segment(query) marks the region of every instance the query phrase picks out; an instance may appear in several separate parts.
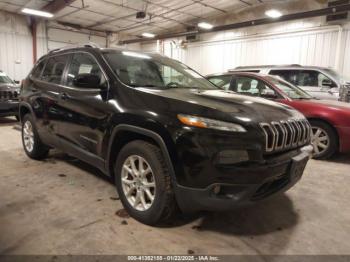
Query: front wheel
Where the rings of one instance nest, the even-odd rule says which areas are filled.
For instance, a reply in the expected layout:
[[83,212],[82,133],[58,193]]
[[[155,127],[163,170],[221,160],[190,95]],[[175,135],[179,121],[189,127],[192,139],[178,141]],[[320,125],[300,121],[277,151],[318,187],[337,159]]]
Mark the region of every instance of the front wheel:
[[133,218],[145,224],[152,225],[160,224],[172,218],[176,211],[176,203],[171,183],[171,179],[168,167],[161,151],[158,147],[145,141],[138,140],[129,143],[121,150],[118,156],[115,168],[115,182],[119,195],[124,207]]
[[22,141],[24,150],[27,155],[28,156],[33,159],[38,160],[45,158],[48,154],[49,150],[49,148],[41,142],[40,138],[36,129],[33,119],[31,115],[28,114],[23,117],[22,126]]
[[331,126],[321,121],[315,120],[311,120],[308,122],[310,122],[312,129],[312,144],[314,148],[314,154],[313,158],[318,159],[327,159],[334,155],[337,151],[338,145],[337,135]]

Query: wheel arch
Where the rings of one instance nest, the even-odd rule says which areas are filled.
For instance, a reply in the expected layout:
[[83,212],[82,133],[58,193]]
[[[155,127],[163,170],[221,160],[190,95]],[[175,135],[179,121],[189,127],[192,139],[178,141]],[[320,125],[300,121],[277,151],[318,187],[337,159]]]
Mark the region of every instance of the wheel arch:
[[172,183],[176,181],[175,171],[172,159],[166,143],[162,137],[157,133],[151,130],[136,126],[125,124],[120,124],[113,129],[108,146],[107,156],[106,163],[106,169],[108,174],[113,178],[114,176],[114,169],[115,161],[121,149],[128,143],[135,140],[144,140],[159,146],[164,156],[169,169],[170,174],[172,179]]
[[19,114],[20,120],[21,122],[23,118],[26,114],[30,113],[34,118],[35,116],[33,112],[33,110],[32,110],[30,105],[26,103],[21,103],[19,106]]
[[335,133],[337,140],[336,138],[337,144],[337,149],[339,152],[340,146],[340,137],[338,131],[331,122],[328,121],[322,118],[316,117],[307,117],[308,121],[318,121],[323,122],[323,123],[328,125]]

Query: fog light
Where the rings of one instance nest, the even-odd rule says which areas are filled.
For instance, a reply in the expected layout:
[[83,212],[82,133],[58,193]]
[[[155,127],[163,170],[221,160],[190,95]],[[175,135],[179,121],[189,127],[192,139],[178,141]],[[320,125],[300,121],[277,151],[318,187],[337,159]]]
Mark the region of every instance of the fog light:
[[243,150],[223,150],[218,153],[218,157],[217,158],[218,164],[221,164],[226,165],[239,163],[248,161],[249,160],[249,156],[247,151]]
[[221,189],[222,188],[218,185],[214,186],[213,190],[214,194],[219,194]]

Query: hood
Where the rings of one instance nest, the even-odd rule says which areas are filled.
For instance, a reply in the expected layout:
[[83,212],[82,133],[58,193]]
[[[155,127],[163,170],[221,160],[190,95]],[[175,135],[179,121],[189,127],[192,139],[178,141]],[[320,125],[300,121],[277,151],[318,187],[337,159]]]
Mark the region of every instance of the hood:
[[[240,95],[231,91],[217,90],[211,90],[201,91],[193,89],[186,89],[176,88],[164,90],[156,90],[141,88],[144,91],[152,93],[160,96],[178,100],[192,104],[193,106],[179,108],[177,111],[188,114],[201,114],[203,117],[206,112],[208,118],[213,111],[227,113],[240,122],[268,122],[284,120],[295,118],[303,118],[303,115],[294,109],[286,105],[260,98],[256,98],[248,96]],[[212,109],[212,111],[203,110],[203,106],[207,109]]]
[[0,91],[19,91],[19,86],[15,84],[9,83],[0,83]]

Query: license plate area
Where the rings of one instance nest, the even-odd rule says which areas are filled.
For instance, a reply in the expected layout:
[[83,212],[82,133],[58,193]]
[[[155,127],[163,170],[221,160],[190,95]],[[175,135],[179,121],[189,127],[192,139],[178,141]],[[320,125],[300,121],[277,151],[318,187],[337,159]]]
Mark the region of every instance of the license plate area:
[[295,181],[299,180],[302,176],[305,169],[307,163],[309,159],[309,158],[304,156],[302,157],[297,157],[293,158],[289,174],[290,178],[291,181]]

